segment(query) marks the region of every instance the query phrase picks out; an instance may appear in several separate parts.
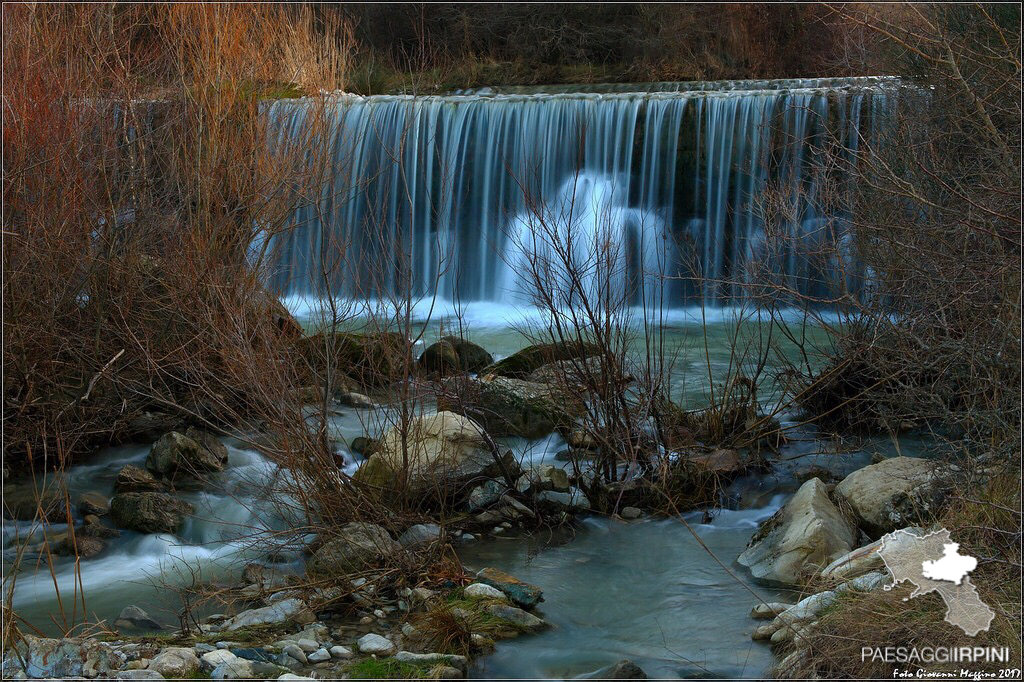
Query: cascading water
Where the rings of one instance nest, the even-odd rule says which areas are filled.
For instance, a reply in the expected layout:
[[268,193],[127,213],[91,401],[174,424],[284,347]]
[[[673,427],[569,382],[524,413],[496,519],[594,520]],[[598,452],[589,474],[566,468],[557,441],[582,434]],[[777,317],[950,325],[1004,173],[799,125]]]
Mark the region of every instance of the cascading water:
[[464,301],[524,302],[536,288],[539,270],[546,272],[554,289],[583,278],[582,291],[611,290],[630,306],[649,300],[659,282],[670,282],[665,293],[670,305],[719,304],[752,295],[764,284],[825,300],[860,277],[848,253],[850,213],[844,199],[850,188],[841,167],[854,162],[897,82],[886,79],[863,78],[680,84],[579,89],[573,92],[541,91],[495,94],[491,91],[432,97],[390,96],[331,98],[322,113],[311,100],[280,100],[267,105],[278,139],[298,139],[321,113],[325,116],[329,167],[318,197],[299,203],[291,229],[274,238],[272,286],[286,295],[317,297],[327,294],[358,299],[404,292]]

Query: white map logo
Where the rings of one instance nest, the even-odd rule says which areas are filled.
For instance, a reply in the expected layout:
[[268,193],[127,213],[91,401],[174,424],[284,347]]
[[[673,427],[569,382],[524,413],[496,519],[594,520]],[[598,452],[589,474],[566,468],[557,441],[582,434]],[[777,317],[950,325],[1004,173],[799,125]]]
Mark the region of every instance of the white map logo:
[[969,636],[975,636],[979,632],[987,630],[995,615],[991,608],[981,600],[968,574],[977,567],[977,558],[959,553],[959,544],[951,541],[949,531],[944,529],[920,536],[905,530],[896,531],[883,537],[878,553],[893,576],[894,585],[904,581],[910,582],[916,587],[907,600],[932,592],[938,593],[947,605],[946,621],[960,628]]

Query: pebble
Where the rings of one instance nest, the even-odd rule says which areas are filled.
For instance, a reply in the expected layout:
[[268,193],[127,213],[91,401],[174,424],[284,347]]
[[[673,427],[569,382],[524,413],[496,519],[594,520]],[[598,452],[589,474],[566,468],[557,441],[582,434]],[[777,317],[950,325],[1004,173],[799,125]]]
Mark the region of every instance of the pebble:
[[307,658],[308,662],[317,663],[330,660],[332,657],[329,651],[324,648],[320,648],[308,654]]
[[307,657],[304,651],[296,644],[288,644],[282,648],[283,653],[302,663],[307,663]]
[[464,533],[461,537],[461,541],[465,543],[470,543],[475,541],[476,537],[469,533]]
[[384,619],[386,616],[385,612],[383,610],[377,609],[378,610],[374,610],[373,614],[376,618],[380,619]]
[[331,647],[329,651],[332,658],[339,659],[348,659],[353,657],[353,652],[346,647],[339,645]]
[[296,643],[304,652],[308,653],[316,651],[321,648],[318,642],[313,639],[298,639]]
[[630,520],[637,519],[642,515],[642,511],[638,508],[630,506],[628,506],[621,509],[620,515],[623,519]]
[[375,620],[373,616],[368,615],[363,617],[359,620],[360,625],[361,624],[369,624],[375,622]]
[[395,650],[395,646],[393,643],[382,636],[374,633],[368,633],[357,640],[357,647],[361,653],[391,655]]
[[412,596],[413,592],[410,588],[404,587],[399,590],[398,594],[402,597],[407,598]]
[[404,636],[409,639],[414,640],[419,638],[422,634],[414,626],[407,622],[402,625],[401,631]]

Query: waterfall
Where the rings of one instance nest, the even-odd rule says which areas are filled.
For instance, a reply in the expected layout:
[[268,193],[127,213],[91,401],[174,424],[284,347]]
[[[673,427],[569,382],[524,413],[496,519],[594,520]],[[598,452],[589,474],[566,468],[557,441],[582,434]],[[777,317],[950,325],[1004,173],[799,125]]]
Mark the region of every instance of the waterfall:
[[289,229],[273,237],[271,286],[285,295],[372,298],[405,292],[457,301],[528,302],[541,285],[569,305],[580,295],[602,295],[635,306],[663,293],[671,305],[722,304],[756,295],[766,285],[825,300],[860,281],[850,242],[849,176],[842,172],[870,136],[895,81],[863,78],[703,83],[665,83],[635,86],[485,90],[442,96],[335,96],[319,108],[309,99],[275,101],[266,105],[275,139],[298,139],[317,115],[326,117],[317,153],[327,164],[317,194],[299,199]]

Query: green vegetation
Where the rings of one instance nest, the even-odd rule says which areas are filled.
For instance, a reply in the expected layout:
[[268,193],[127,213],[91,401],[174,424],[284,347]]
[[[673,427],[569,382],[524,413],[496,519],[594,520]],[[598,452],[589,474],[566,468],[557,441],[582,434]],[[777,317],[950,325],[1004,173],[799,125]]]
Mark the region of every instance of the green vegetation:
[[378,659],[372,658],[367,658],[348,665],[345,670],[350,679],[364,679],[368,680],[383,679],[429,679],[431,667],[401,662],[391,658]]

